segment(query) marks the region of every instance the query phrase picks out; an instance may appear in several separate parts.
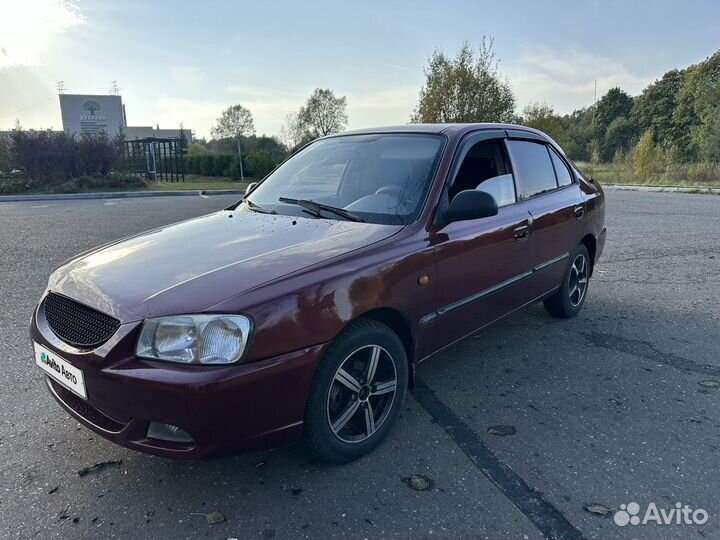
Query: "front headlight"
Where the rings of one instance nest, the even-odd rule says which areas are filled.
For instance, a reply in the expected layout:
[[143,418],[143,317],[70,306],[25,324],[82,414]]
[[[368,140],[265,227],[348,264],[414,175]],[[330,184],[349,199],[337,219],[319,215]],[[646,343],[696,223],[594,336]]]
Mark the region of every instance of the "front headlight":
[[207,315],[183,315],[157,318],[145,320],[136,347],[136,355],[143,358],[170,361],[179,363],[213,365],[234,363],[241,359],[248,343],[252,325],[249,318],[239,315],[227,315],[209,314]]

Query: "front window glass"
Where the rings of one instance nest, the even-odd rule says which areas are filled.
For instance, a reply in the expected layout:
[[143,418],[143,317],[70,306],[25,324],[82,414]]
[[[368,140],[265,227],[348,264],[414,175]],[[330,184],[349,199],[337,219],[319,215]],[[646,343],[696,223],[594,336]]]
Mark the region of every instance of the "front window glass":
[[288,160],[261,183],[247,198],[250,202],[249,208],[307,217],[318,216],[329,219],[346,219],[329,211],[313,212],[301,206],[281,201],[280,198],[310,201],[345,210],[367,222],[389,224],[408,224],[416,219],[425,200],[440,157],[444,138],[439,136],[406,134],[373,134],[336,137],[315,142]]
[[502,139],[491,139],[478,142],[467,153],[451,185],[448,193],[450,201],[459,193],[465,190],[474,190],[485,191],[494,197],[499,207],[506,206],[516,202],[516,195],[513,176],[509,167]]

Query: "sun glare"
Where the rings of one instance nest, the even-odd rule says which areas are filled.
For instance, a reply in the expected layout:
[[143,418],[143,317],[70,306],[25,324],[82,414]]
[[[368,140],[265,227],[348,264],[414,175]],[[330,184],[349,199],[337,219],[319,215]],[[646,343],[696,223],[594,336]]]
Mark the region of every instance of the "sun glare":
[[0,0],[0,69],[13,66],[30,65],[36,65],[42,63],[42,57],[50,44],[52,37],[65,31],[69,28],[84,23],[84,18],[75,2],[68,0]]

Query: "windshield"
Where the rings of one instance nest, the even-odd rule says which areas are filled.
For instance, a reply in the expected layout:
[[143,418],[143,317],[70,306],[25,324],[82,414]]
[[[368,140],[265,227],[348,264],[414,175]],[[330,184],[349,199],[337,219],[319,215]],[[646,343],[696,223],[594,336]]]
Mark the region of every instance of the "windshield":
[[[336,137],[315,142],[288,160],[261,183],[247,198],[251,204],[247,206],[249,210],[261,209],[282,214],[331,219],[349,219],[341,214],[322,208],[309,210],[307,204],[298,206],[297,201],[308,201],[344,210],[356,219],[372,223],[395,224],[408,224],[416,219],[426,198],[440,155],[444,140],[442,136],[409,134],[374,134]],[[295,198],[295,203],[279,200]]]

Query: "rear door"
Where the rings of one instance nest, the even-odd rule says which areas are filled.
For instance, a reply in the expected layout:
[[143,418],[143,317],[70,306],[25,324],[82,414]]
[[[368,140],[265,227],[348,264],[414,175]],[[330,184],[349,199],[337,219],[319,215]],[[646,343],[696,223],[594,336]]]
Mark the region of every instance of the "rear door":
[[535,284],[541,294],[551,291],[560,285],[571,254],[581,242],[583,231],[584,199],[578,183],[564,158],[550,145],[538,137],[533,139],[534,134],[519,132],[512,133],[507,145],[520,187],[520,197],[525,203],[532,218],[531,234],[532,238],[532,262],[535,273]]

